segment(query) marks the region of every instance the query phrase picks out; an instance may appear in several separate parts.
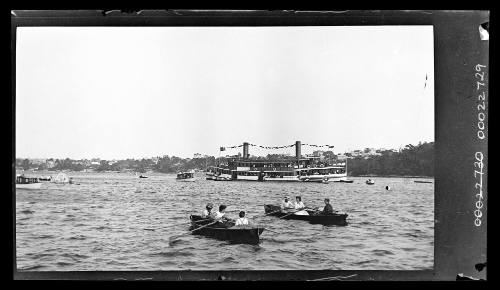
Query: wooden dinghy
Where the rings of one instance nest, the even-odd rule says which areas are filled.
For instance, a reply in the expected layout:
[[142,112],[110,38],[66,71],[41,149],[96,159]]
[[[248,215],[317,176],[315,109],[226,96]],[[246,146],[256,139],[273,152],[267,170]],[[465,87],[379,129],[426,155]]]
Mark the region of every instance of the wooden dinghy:
[[[249,227],[251,226],[238,227],[234,226],[234,222],[218,222],[212,225],[205,227],[201,226],[206,225],[211,223],[214,221],[211,219],[205,219],[198,215],[190,215],[191,224],[190,231],[194,231],[191,233],[228,241],[232,243],[257,244],[260,242],[260,236],[265,229],[260,227]],[[199,231],[195,229],[200,228]]]
[[346,219],[349,214],[341,214],[337,213],[327,214],[323,214],[320,212],[306,209],[309,215],[301,215],[291,214],[288,212],[281,210],[280,206],[272,205],[264,205],[265,213],[271,215],[271,216],[282,217],[287,220],[300,220],[307,221],[313,224],[334,225],[339,225],[343,226],[347,225]]

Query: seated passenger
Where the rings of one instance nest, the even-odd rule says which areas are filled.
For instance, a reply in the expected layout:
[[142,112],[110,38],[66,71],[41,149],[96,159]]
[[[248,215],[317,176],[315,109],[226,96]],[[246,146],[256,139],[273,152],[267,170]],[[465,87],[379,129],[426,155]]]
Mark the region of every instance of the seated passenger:
[[220,204],[219,209],[220,210],[212,212],[211,216],[214,220],[221,221],[228,219],[224,217],[225,213],[226,206],[225,205],[221,205]]
[[288,197],[285,197],[283,202],[281,204],[281,208],[284,210],[288,209],[292,209],[295,208],[293,204],[291,203],[293,202],[290,202]]
[[209,218],[212,212],[213,206],[213,204],[212,203],[208,203],[206,206],[206,208],[202,213],[201,217],[204,218]]
[[239,216],[240,217],[236,220],[235,225],[236,226],[240,226],[249,225],[249,222],[247,218],[245,218],[245,213],[244,211],[240,211]]
[[[300,196],[296,196],[296,201],[294,206],[296,210],[303,209],[305,208],[305,206],[301,200],[301,198]],[[295,212],[295,215],[309,215],[307,211],[305,210],[302,210]]]
[[334,212],[334,211],[330,203],[330,200],[327,198],[325,198],[324,203],[325,201],[325,206],[322,212],[324,214],[333,214]]

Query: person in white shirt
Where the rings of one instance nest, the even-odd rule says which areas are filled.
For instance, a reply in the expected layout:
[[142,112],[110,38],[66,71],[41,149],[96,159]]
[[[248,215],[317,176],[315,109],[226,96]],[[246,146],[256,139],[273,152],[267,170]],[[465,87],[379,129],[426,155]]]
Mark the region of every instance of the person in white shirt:
[[206,208],[202,213],[201,217],[203,218],[207,218],[210,217],[211,213],[212,213],[213,205],[212,203],[208,203],[206,206]]
[[[305,208],[305,206],[301,200],[301,198],[300,196],[296,196],[296,201],[294,206],[296,210],[303,209]],[[305,210],[301,210],[297,212],[296,211],[295,215],[309,215],[307,211]]]
[[219,209],[220,210],[212,212],[211,216],[214,220],[221,221],[226,218],[225,217],[224,218],[225,212],[226,206],[225,205],[221,205],[220,204]]
[[239,216],[240,217],[236,220],[235,225],[236,226],[240,226],[249,225],[249,222],[247,218],[245,218],[245,213],[244,211],[240,211]]
[[284,210],[291,209],[295,208],[292,202],[289,201],[288,197],[285,197],[283,202],[281,204],[281,208]]

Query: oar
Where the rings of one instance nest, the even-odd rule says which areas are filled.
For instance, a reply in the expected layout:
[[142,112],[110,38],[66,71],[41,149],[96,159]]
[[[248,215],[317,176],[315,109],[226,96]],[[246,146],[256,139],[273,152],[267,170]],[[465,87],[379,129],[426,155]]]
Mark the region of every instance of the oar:
[[279,217],[280,219],[288,216],[303,210],[306,208],[302,208],[300,209],[299,209],[286,215]]
[[177,238],[181,236],[186,235],[198,230],[214,224],[218,222],[219,221],[215,221],[210,223],[197,228],[189,231],[185,233],[177,235],[178,236],[171,236],[169,239],[169,244],[171,244],[175,238]]
[[319,207],[311,208],[307,207],[303,209],[308,209],[314,211],[318,211],[319,209]]
[[172,227],[174,227],[190,223],[197,223],[206,221],[205,219],[201,219],[203,220],[193,221],[184,222],[172,225]]

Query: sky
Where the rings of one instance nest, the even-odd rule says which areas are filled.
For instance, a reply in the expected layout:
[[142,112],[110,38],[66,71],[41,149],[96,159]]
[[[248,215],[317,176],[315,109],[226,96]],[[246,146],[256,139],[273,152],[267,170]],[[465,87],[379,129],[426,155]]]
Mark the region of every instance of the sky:
[[[192,158],[194,153],[220,156],[219,147],[239,145],[245,142],[265,146],[291,145],[298,140],[308,144],[333,144],[335,153],[364,148],[398,148],[407,144],[434,141],[434,63],[432,26],[343,26],[315,27],[17,27],[16,68],[16,158],[91,158],[114,159],[153,157],[166,155]],[[285,153],[294,151],[260,151],[250,146],[250,154]],[[222,153],[238,154],[239,148]],[[301,150],[306,153],[313,150],[305,147]]]

